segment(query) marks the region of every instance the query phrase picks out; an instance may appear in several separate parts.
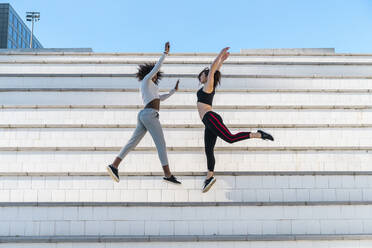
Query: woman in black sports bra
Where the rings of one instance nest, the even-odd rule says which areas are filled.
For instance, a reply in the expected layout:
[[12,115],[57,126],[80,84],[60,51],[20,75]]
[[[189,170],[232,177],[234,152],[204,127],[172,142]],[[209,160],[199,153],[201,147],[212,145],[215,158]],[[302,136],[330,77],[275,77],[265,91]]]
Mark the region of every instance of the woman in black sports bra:
[[229,143],[233,143],[247,139],[257,138],[274,141],[273,137],[269,134],[259,129],[256,133],[248,132],[240,132],[233,135],[224,124],[220,115],[212,111],[212,104],[215,93],[215,89],[220,83],[221,74],[219,70],[223,63],[229,57],[228,46],[221,51],[212,64],[210,69],[206,67],[198,76],[199,82],[204,85],[197,91],[197,106],[200,117],[205,126],[204,140],[205,146],[205,152],[207,157],[208,171],[207,176],[204,182],[203,192],[207,192],[216,181],[214,174],[214,164],[215,166],[214,150],[215,144],[218,137]]

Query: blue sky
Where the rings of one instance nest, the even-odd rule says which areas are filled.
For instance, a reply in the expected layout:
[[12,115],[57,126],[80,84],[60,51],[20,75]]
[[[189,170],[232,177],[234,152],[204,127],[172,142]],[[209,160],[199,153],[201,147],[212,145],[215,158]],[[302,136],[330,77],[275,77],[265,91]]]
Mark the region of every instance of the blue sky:
[[24,17],[26,11],[41,11],[41,20],[36,25],[36,35],[45,47],[90,47],[97,52],[160,52],[163,48],[163,43],[168,40],[171,42],[171,52],[216,52],[225,46],[230,46],[232,52],[239,52],[241,48],[249,49],[266,48],[307,48],[334,47],[336,52],[357,53],[372,53],[372,0],[186,0],[73,0],[0,0],[3,3],[10,3],[20,16]]

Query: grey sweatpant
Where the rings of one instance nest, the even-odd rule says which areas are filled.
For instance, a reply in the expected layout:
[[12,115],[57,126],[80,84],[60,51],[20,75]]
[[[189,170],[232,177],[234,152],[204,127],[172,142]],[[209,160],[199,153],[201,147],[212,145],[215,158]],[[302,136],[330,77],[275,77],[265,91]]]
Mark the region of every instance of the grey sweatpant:
[[143,138],[147,131],[149,131],[153,139],[157,149],[159,158],[161,162],[162,166],[168,165],[168,160],[166,150],[166,145],[161,125],[159,119],[159,115],[156,109],[149,108],[145,108],[138,113],[137,120],[137,125],[135,130],[132,136],[128,142],[121,150],[118,157],[122,159],[134,148],[135,148],[142,138]]

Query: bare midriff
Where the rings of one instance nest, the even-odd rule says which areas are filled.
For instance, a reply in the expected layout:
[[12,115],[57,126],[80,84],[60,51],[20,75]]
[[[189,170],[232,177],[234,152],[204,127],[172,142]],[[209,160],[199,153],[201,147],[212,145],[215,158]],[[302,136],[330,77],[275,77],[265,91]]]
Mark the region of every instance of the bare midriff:
[[204,103],[198,102],[197,101],[197,106],[200,118],[202,120],[204,116],[207,112],[212,111],[212,106]]
[[144,108],[149,108],[156,109],[158,112],[160,108],[160,99],[155,99],[153,100],[147,104]]

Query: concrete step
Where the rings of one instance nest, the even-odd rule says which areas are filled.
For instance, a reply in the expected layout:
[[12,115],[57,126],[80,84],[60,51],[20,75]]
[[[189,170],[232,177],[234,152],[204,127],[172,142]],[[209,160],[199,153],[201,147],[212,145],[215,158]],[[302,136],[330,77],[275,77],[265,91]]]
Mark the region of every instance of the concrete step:
[[[302,151],[309,152],[325,152],[333,151],[341,152],[339,151],[350,152],[368,152],[372,151],[372,146],[301,146],[281,147],[276,146],[248,147],[237,146],[231,147],[215,147],[215,152],[219,152],[223,151],[228,152],[244,152],[242,151],[251,152],[296,152]],[[109,152],[118,151],[123,147],[79,147],[73,146],[51,147],[30,147],[18,146],[12,147],[6,146],[8,147],[0,147],[0,151],[5,152],[50,152]],[[204,147],[171,147],[167,146],[167,151],[184,152],[196,152],[200,151],[204,149]],[[138,147],[138,146],[131,151],[144,152],[155,152],[157,151],[155,147]]]
[[[216,91],[222,94],[225,93],[242,93],[240,94],[249,93],[335,93],[339,94],[344,93],[371,93],[372,90],[368,89],[244,89],[218,88]],[[31,88],[23,88],[19,87],[17,88],[0,88],[0,93],[13,92],[19,93],[32,92],[51,92],[55,93],[62,92],[91,92],[100,92],[98,93],[107,92],[117,92],[121,93],[126,92],[130,93],[135,92],[139,93],[141,89],[135,88],[78,88],[40,88],[35,87]],[[201,88],[200,84],[197,88],[193,89],[178,89],[177,93],[178,92],[187,93],[194,93]],[[169,90],[165,89],[159,89],[159,92],[163,92],[167,93]]]
[[[371,61],[371,54],[363,54],[335,53],[335,48],[283,48],[277,49],[243,49],[238,53],[231,53],[228,61],[250,61],[279,62],[283,61],[314,62],[366,62]],[[130,60],[157,60],[162,54],[161,52],[153,53],[102,53],[69,51],[58,51],[28,52],[17,51],[1,51],[0,58],[2,62],[7,62],[21,61],[25,62],[30,61],[63,61],[80,60],[85,61],[96,60],[100,62],[108,61],[111,62],[116,60],[122,62]],[[216,53],[170,53],[167,57],[168,60],[173,61],[178,61],[186,62],[191,61],[194,63],[205,60],[212,61],[217,56],[219,51],[214,52]]]
[[[214,110],[276,110],[336,110],[367,110],[372,109],[372,105],[264,105],[215,105],[213,107]],[[92,105],[94,104],[86,105],[48,105],[0,105],[0,109],[7,109],[5,110],[14,109],[76,109],[112,109],[123,110],[134,109],[138,111],[143,109],[144,105]],[[163,104],[160,109],[187,110],[193,109],[196,113],[196,105],[167,105]]]
[[[372,93],[353,93],[301,92],[273,92],[222,92],[215,95],[214,102],[215,105],[225,105],[229,106],[234,105],[264,106],[271,105],[342,105],[367,105],[372,103]],[[1,104],[4,105],[88,105],[143,105],[139,92],[0,92]],[[163,102],[167,105],[190,105],[197,102],[196,92],[178,92]]]
[[[137,124],[0,124],[0,128],[7,129],[40,129],[45,128],[68,129],[78,129],[76,128],[85,129],[103,129],[130,128],[135,129]],[[295,128],[302,129],[304,128],[309,129],[332,128],[371,128],[372,124],[230,124],[229,128],[241,129],[254,128],[279,128],[284,129]],[[197,129],[204,128],[204,124],[162,124],[162,128],[177,129]]]
[[108,174],[98,176],[1,176],[0,187],[0,202],[146,202],[182,202],[186,203],[201,202],[211,203],[216,202],[315,202],[331,201],[362,202],[372,201],[372,175],[347,175],[335,172],[331,175],[298,175],[298,173],[283,175],[238,175],[216,175],[217,181],[211,190],[205,194],[201,192],[205,176],[177,176],[183,185],[175,185],[167,183],[162,179],[162,175],[156,176],[121,176],[121,183],[115,183]]
[[[372,124],[372,109],[218,109],[214,110],[219,113],[223,119],[225,124],[231,127],[239,127],[254,128],[260,126],[270,128],[276,126],[285,125],[295,127],[298,125],[346,125],[368,125]],[[112,125],[131,126],[136,125],[139,109],[129,108],[125,109],[103,108],[90,109],[86,108],[33,108],[25,108],[9,109],[0,107],[0,125],[80,125]],[[164,109],[162,105],[159,117],[163,127],[182,125],[179,127],[193,125],[202,127],[202,123],[196,109]]]
[[365,235],[170,235],[142,235],[131,236],[127,235],[92,235],[86,236],[82,235],[60,236],[20,236],[0,237],[0,247],[48,247],[57,248],[74,247],[107,248],[158,247],[181,247],[185,248],[204,247],[212,247],[259,248],[266,247],[270,248],[289,247],[293,248],[314,247],[325,247],[329,248],[336,247],[350,247],[361,248],[372,246],[371,235]]
[[0,219],[2,223],[0,236],[39,236],[72,235],[214,235],[269,235],[284,234],[288,235],[319,234],[347,235],[352,234],[370,234],[372,230],[372,205],[356,204],[347,202],[331,204],[327,203],[319,203],[312,205],[297,204],[289,205],[282,203],[275,205],[221,205],[213,206],[209,204],[196,206],[176,206],[172,204],[153,206],[148,205],[114,206],[99,204],[90,205],[86,203],[78,204],[74,203],[61,205],[27,206],[8,205],[0,208]]
[[[221,84],[218,89],[317,89],[331,89],[335,90],[344,89],[361,89],[368,90],[372,88],[372,78],[357,76],[353,77],[339,76],[315,76],[309,77],[270,75],[263,76],[257,75],[245,75],[223,74]],[[133,74],[83,74],[79,73],[71,74],[37,74],[0,74],[0,88],[90,88],[94,87],[99,88],[122,88],[139,89],[139,83]],[[168,89],[174,87],[176,80],[181,79],[180,89],[192,89],[196,90],[200,86],[197,78],[197,74],[165,74],[158,87]]]
[[[268,52],[260,50],[256,51],[247,50],[243,49],[242,53],[231,53],[230,57],[225,63],[229,64],[231,63],[248,64],[252,63],[257,64],[320,64],[367,64],[372,63],[372,58],[371,54],[346,54],[334,53],[324,52],[319,50],[315,52],[304,54],[304,50],[294,49],[297,51],[281,51],[279,55],[277,49]],[[117,63],[121,64],[136,63],[140,63],[152,61],[157,61],[162,54],[160,53],[76,53],[78,52],[68,53],[55,52],[31,53],[12,52],[8,54],[1,53],[0,58],[0,63],[63,63],[67,64],[72,63],[86,63],[113,64]],[[198,64],[203,63],[212,63],[218,53],[170,53],[164,63]]]
[[[220,151],[215,152],[216,164],[215,168],[217,172],[228,172],[232,171],[241,172],[251,171],[254,172],[284,172],[288,171],[309,172],[325,172],[329,171],[344,172],[359,172],[363,173],[371,171],[372,157],[371,153],[365,150],[339,151],[316,151],[312,150],[292,151]],[[0,173],[17,173],[21,175],[28,173],[71,173],[77,175],[81,173],[97,175],[106,175],[105,166],[111,163],[117,155],[120,148],[113,151],[14,151],[1,151],[0,169]],[[203,147],[194,151],[168,151],[168,156],[170,167],[174,173],[202,173],[203,176],[207,169],[206,159]],[[143,173],[147,174],[163,172],[162,171],[156,150],[149,151],[134,151],[130,152],[121,165],[120,172],[125,173]]]
[[[77,147],[120,147],[125,145],[132,135],[134,130],[131,128],[92,128],[88,129],[84,128],[32,128],[12,129],[6,128],[0,130],[0,147]],[[251,139],[230,144],[218,138],[215,146],[223,148],[246,147],[250,148],[259,147],[284,147],[302,147],[306,148],[317,147],[372,147],[372,128],[283,128],[265,129],[276,138],[274,142],[265,141],[260,139]],[[164,135],[168,147],[204,147],[204,128],[163,128]],[[137,147],[155,147],[154,143],[150,134],[146,134]],[[235,133],[243,131],[256,131],[254,130],[238,130],[233,128],[230,132]]]
[[[226,63],[221,69],[221,73],[244,75],[274,75],[297,76],[364,76],[368,77],[372,76],[372,63],[363,63],[365,64],[356,63],[352,64],[328,63],[323,64],[305,63],[299,64],[289,63],[264,64],[266,63]],[[73,63],[4,63],[0,68],[0,74],[19,73],[55,73],[59,74],[64,73],[109,73],[113,74],[120,73],[137,73],[138,64],[151,61],[132,61],[132,63],[122,64],[124,63],[113,63],[101,64],[81,62]],[[164,63],[161,69],[168,74],[180,73],[187,74],[194,74],[198,73],[205,67],[210,66],[211,62],[207,61],[204,63],[192,63],[188,64],[180,63]]]

